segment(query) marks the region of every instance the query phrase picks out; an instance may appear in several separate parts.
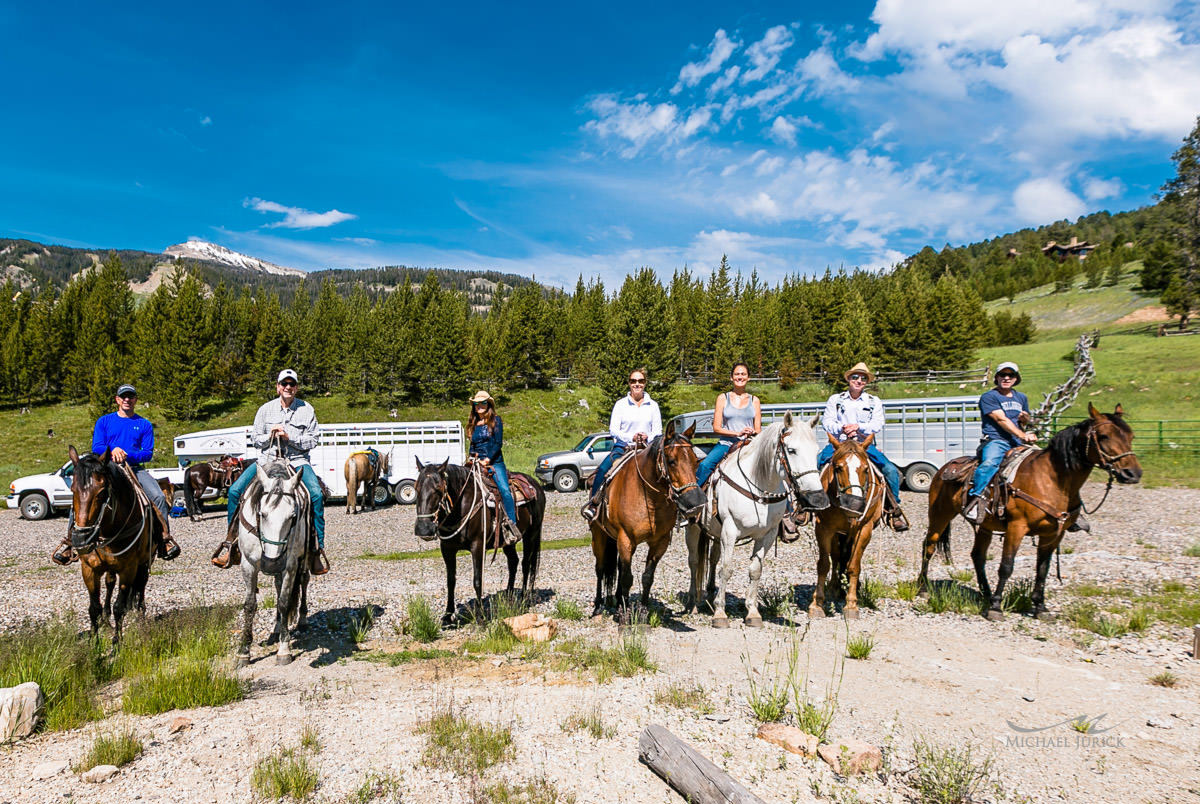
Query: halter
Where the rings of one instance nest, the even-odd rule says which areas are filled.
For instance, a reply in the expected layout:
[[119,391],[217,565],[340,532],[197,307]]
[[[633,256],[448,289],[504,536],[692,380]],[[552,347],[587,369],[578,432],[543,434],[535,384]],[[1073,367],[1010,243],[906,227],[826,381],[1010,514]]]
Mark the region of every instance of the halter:
[[[136,497],[125,520],[116,532],[106,537],[99,533],[105,516],[112,513],[111,477],[102,492],[104,499],[99,514],[92,525],[79,527],[76,518],[72,512],[72,544],[80,554],[86,554],[97,548],[108,548],[114,558],[123,555],[139,543],[141,533],[144,528],[147,513]],[[130,538],[129,543],[119,550],[114,551],[108,546],[128,534]],[[139,514],[136,530],[131,525],[135,512]],[[75,546],[75,535],[79,535],[81,545]]]
[[784,453],[784,439],[787,431],[783,431],[780,436],[776,449],[782,469],[788,478],[791,493],[797,509],[804,508],[801,504],[802,492],[799,486],[800,479],[810,474],[815,474],[819,476],[820,470],[816,468],[793,473]]
[[[864,504],[862,513],[855,513],[839,506],[848,519],[855,521],[864,517],[873,506],[880,488],[875,472],[868,461],[864,461],[866,468],[866,479],[862,485],[864,493]],[[854,484],[841,485],[838,478],[837,463],[831,459],[829,466],[833,481],[838,489],[838,498],[851,489]]]
[[1132,456],[1136,457],[1136,454],[1132,449],[1115,455],[1105,452],[1099,444],[1096,433],[1098,428],[1098,424],[1094,422],[1089,427],[1087,438],[1089,443],[1095,447],[1096,452],[1101,460],[1094,464],[1107,472],[1111,478],[1115,471],[1113,466],[1115,462],[1125,457]]

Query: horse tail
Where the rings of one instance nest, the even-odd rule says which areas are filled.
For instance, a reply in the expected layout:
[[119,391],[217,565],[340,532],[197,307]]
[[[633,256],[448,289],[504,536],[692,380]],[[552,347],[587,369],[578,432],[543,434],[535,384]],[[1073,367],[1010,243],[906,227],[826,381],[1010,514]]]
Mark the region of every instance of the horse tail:
[[353,513],[357,505],[358,479],[358,462],[357,457],[352,455],[348,460],[346,465],[347,485],[347,513]]
[[601,567],[601,581],[605,598],[612,597],[615,591],[618,571],[618,553],[616,539],[605,532],[601,547],[603,551]]
[[184,489],[185,505],[189,518],[195,519],[196,515],[196,503],[195,492],[192,483],[193,476],[192,467],[188,467],[185,471],[184,476]]
[[952,564],[950,539],[951,523],[947,523],[939,535],[935,545],[936,549],[940,552],[946,564]]

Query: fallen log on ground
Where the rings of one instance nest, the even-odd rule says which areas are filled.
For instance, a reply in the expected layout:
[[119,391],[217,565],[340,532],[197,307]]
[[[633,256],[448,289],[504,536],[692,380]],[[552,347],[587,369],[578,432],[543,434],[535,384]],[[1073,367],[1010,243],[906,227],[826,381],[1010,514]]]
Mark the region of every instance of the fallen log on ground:
[[753,794],[711,762],[662,726],[651,724],[642,733],[639,740],[639,755],[641,760],[688,801],[697,804],[765,804],[763,800]]

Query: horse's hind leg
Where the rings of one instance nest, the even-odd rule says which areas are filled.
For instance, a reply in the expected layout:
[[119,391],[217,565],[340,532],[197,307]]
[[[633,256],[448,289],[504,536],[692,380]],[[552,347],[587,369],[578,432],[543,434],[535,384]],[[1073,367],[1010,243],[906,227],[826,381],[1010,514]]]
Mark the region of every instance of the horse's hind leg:
[[990,604],[986,615],[989,620],[997,621],[1005,619],[1002,609],[1003,594],[1004,588],[1012,573],[1016,554],[1023,536],[1024,523],[1013,518],[1009,521],[1005,534],[1003,550],[999,567],[997,583],[995,588],[990,597]]
[[618,619],[621,624],[626,624],[628,620],[628,610],[630,605],[629,594],[633,582],[632,571],[632,559],[634,546],[629,536],[623,538],[616,541],[617,562],[616,604],[618,611]]
[[128,607],[133,587],[132,581],[122,576],[119,579],[119,588],[114,609],[114,629],[113,650],[117,648],[120,642],[124,615]]
[[991,587],[986,575],[986,569],[987,551],[990,546],[993,536],[991,531],[980,528],[976,530],[976,538],[971,553],[972,562],[976,573],[976,578],[982,597],[986,600],[991,597]]
[[713,613],[713,628],[728,628],[728,618],[726,610],[726,596],[728,585],[732,572],[732,565],[733,547],[736,537],[736,526],[728,518],[723,525],[719,541],[719,555],[713,560],[714,576],[714,592],[711,602],[711,606]]
[[655,542],[651,542],[648,546],[648,552],[642,578],[642,590],[641,605],[648,609],[651,601],[650,591],[655,577],[657,565],[669,546],[670,541],[669,537],[663,537]]
[[689,523],[685,530],[685,539],[688,550],[690,585],[687,601],[684,608],[684,614],[689,614],[699,607],[699,598],[704,580],[708,547],[707,538],[704,530],[698,523]]
[[456,548],[450,547],[449,542],[443,541],[441,545],[441,550],[446,572],[447,586],[447,593],[446,604],[442,620],[442,625],[447,626],[453,624],[455,615],[455,601],[454,597],[456,582]]
[[1033,608],[1032,615],[1039,620],[1052,621],[1056,618],[1046,608],[1044,602],[1044,588],[1049,568],[1055,549],[1054,547],[1046,547],[1039,545],[1038,550],[1035,583],[1031,598]]
[[506,590],[510,597],[511,597],[515,590],[515,582],[519,561],[515,545],[506,545],[503,549],[507,563],[508,573],[508,581]]
[[237,654],[238,667],[249,664],[250,650],[252,639],[253,624],[256,612],[257,582],[257,569],[253,567],[250,561],[244,559],[242,563],[245,594],[243,609],[243,627],[241,639]]

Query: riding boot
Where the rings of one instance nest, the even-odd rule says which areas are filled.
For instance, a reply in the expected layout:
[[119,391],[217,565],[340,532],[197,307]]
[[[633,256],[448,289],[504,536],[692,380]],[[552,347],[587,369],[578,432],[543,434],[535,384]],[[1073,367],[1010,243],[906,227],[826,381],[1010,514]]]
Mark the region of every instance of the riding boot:
[[969,522],[976,525],[981,525],[986,517],[986,507],[982,495],[977,495],[969,498],[963,508],[963,516]]
[[240,550],[237,541],[223,540],[211,557],[211,563],[219,568],[226,569],[240,564],[241,557]]
[[505,546],[509,546],[515,544],[522,539],[522,535],[520,530],[516,523],[506,518],[503,521],[504,537],[503,541]]
[[588,521],[594,521],[598,514],[598,505],[594,500],[590,499],[581,509],[581,515]]
[[56,547],[51,556],[52,561],[63,566],[67,566],[78,558],[71,544],[71,534],[69,529],[67,535],[64,536],[61,543]]
[[901,507],[898,505],[889,512],[890,524],[891,529],[896,532],[903,532],[909,530],[910,525]]
[[329,572],[330,565],[326,556],[323,548],[319,548],[309,554],[309,571],[312,576],[323,575]]

